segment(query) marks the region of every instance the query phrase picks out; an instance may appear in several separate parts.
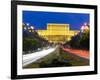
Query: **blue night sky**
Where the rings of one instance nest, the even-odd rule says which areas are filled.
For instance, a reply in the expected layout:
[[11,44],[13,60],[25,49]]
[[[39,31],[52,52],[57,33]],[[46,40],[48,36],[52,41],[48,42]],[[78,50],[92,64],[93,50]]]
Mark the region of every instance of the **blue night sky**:
[[46,12],[32,11],[23,11],[23,15],[22,13],[23,17],[23,23],[29,23],[30,26],[34,26],[36,30],[39,29],[46,29],[47,25],[47,23],[57,23],[66,24],[70,24],[70,28],[74,30],[79,30],[80,28],[85,22],[87,23],[91,22],[89,21],[90,17],[89,14],[75,13],[67,13],[53,12]]

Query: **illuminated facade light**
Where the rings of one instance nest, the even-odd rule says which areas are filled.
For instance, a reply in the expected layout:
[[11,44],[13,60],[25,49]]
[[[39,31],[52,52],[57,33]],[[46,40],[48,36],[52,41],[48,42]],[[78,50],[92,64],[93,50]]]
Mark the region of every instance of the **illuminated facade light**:
[[50,42],[57,43],[63,43],[67,41],[71,40],[71,37],[78,34],[80,31],[78,30],[70,30],[70,28],[69,24],[60,24],[48,23],[47,25],[47,29],[45,30],[37,30],[38,34]]

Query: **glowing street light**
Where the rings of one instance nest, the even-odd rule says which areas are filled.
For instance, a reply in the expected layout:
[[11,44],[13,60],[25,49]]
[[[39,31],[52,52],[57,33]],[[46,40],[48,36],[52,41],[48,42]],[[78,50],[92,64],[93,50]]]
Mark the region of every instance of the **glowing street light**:
[[33,26],[30,27],[33,31],[34,27]]
[[85,24],[81,27],[81,32],[86,31],[84,30],[89,30],[89,27],[87,23],[83,23]]
[[25,24],[28,26],[29,26],[29,23]]
[[30,30],[30,27],[28,27],[28,30]]
[[25,28],[24,26],[24,30],[27,30],[26,26]]
[[81,32],[85,31],[84,30],[84,26],[81,27]]
[[82,25],[81,30],[84,30],[84,26],[83,27]]
[[90,28],[87,26],[85,26],[85,30],[88,30]]
[[84,26],[87,26],[87,23],[85,21]]
[[28,27],[28,31],[31,32],[35,31],[34,30],[34,28],[35,27],[32,26]]

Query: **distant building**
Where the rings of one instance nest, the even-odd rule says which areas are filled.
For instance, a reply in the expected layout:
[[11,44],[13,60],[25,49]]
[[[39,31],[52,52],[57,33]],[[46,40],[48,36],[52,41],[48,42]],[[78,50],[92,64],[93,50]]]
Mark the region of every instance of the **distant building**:
[[49,41],[49,42],[58,43],[63,43],[70,40],[72,36],[73,36],[79,33],[79,30],[70,30],[69,24],[60,24],[48,23],[47,25],[47,29],[45,30],[37,30],[38,34],[42,37]]

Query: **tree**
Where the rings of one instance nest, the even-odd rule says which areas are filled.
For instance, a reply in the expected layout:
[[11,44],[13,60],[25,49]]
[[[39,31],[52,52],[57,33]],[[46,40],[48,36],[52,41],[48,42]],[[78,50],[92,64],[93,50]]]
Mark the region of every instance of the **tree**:
[[90,36],[89,38],[90,34],[89,25],[87,27],[87,24],[85,28],[84,26],[84,30],[83,28],[82,32],[78,33],[77,35],[73,36],[69,42],[65,42],[67,43],[64,45],[69,45],[73,48],[84,49],[89,50],[89,42]]
[[[34,51],[38,50],[38,48],[46,47],[49,43],[48,41],[41,37],[39,35],[35,29],[31,28],[30,27],[31,26],[27,26],[27,25],[23,23],[22,28],[23,26],[23,51],[25,52],[30,51]],[[31,29],[31,32],[30,30]]]

